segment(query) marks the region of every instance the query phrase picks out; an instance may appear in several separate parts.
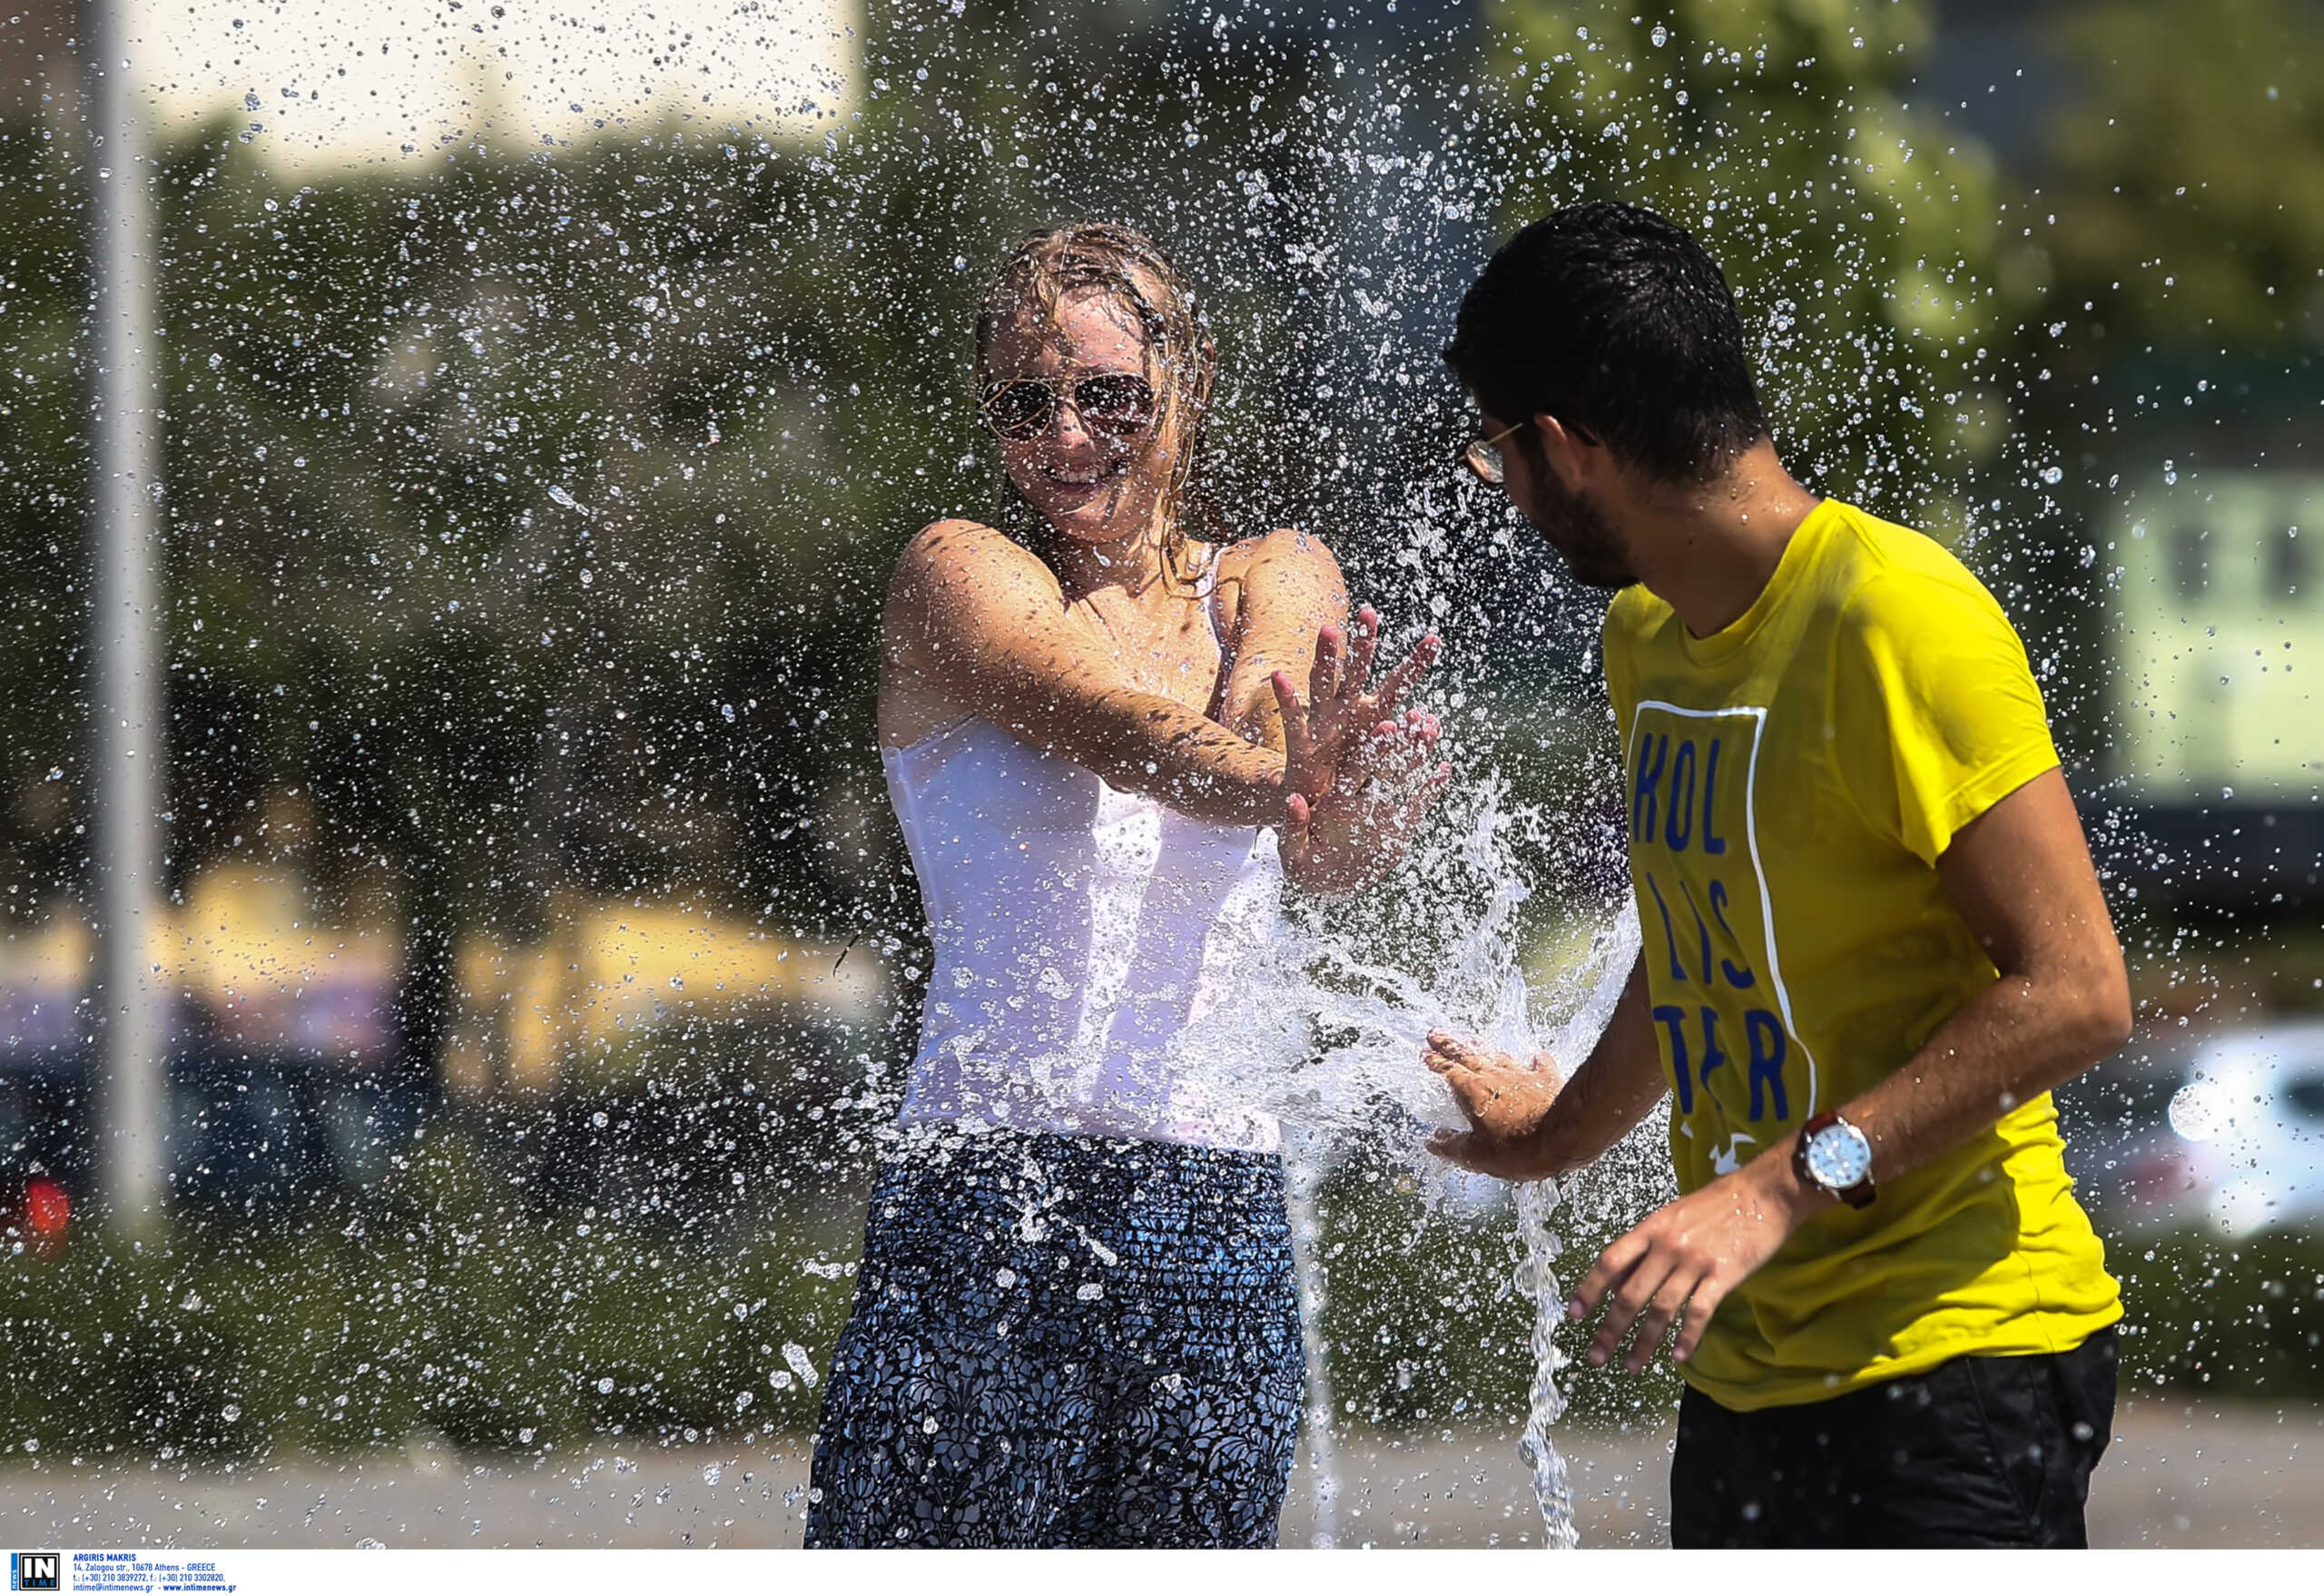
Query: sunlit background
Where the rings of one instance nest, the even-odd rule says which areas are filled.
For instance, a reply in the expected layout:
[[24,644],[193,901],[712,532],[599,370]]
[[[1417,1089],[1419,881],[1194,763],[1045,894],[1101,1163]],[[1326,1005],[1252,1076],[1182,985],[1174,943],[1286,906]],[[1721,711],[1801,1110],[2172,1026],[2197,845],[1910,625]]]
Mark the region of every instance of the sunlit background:
[[[2130,1297],[2122,1441],[2099,1474],[2093,1529],[2119,1543],[2313,1542],[2324,1519],[2324,9],[2306,0],[2007,3],[1018,0],[144,0],[111,8],[15,0],[0,33],[0,1198],[1,1505],[54,1541],[795,1543],[817,1377],[843,1320],[877,1128],[893,1113],[926,961],[916,893],[881,791],[871,716],[879,606],[892,555],[928,519],[992,509],[1000,478],[970,404],[971,308],[1009,241],[1040,222],[1100,215],[1153,231],[1205,290],[1223,361],[1214,486],[1237,527],[1317,529],[1400,635],[1437,626],[1450,655],[1431,693],[1470,793],[1492,786],[1525,901],[1517,955],[1553,990],[1625,890],[1611,828],[1612,739],[1592,650],[1600,612],[1502,505],[1450,469],[1471,418],[1439,359],[1460,290],[1500,237],[1561,202],[1638,198],[1697,229],[1737,284],[1786,458],[1809,485],[1939,536],[1984,577],[2027,637],[2133,965],[2138,1037],[2066,1098],[2071,1157]],[[1507,1202],[1436,1180],[1387,1111],[1373,1134],[1306,1147],[1329,1423],[1311,1426],[1288,1538],[1521,1544],[1539,1536],[1511,1450],[1530,1372]],[[1572,1380],[1585,1542],[1655,1538],[1675,1381]],[[139,325],[158,476],[123,475],[100,332],[123,299],[104,231],[125,215],[153,294]],[[1341,931],[1393,956],[1451,882],[1423,855]],[[1572,1194],[1570,1254],[1653,1199],[1649,1145]],[[126,955],[105,872],[140,834],[154,852]],[[95,37],[115,38],[142,153],[103,120]],[[122,547],[156,583],[151,606],[114,603]],[[105,540],[118,504],[154,517],[152,545]],[[103,729],[145,714],[144,766]],[[104,685],[138,626],[151,666]],[[154,1201],[112,1195],[143,1158]]]

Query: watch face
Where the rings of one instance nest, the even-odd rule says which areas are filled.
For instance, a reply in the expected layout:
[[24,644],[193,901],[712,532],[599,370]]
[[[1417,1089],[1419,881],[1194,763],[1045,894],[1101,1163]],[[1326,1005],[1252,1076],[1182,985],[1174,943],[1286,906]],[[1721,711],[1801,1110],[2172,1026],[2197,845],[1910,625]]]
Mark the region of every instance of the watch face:
[[1808,1171],[1817,1183],[1836,1193],[1851,1188],[1868,1177],[1872,1153],[1867,1140],[1856,1128],[1844,1123],[1832,1125],[1818,1132],[1807,1144],[1806,1157]]

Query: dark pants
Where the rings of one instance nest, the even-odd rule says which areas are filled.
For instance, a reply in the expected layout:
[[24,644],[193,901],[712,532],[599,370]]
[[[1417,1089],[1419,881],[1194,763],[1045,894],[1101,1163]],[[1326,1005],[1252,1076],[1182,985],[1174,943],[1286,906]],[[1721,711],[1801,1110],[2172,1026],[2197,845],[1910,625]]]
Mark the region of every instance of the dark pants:
[[1683,1396],[1672,1474],[1672,1540],[1677,1547],[2085,1547],[2084,1510],[2091,1474],[2111,1436],[2118,1361],[2116,1333],[2109,1326],[2067,1354],[1959,1357],[1920,1374],[1815,1403],[1738,1414],[1689,1388]]
[[1273,1545],[1296,1439],[1305,1365],[1282,1164],[1269,1156],[1160,1143],[990,1131],[887,1160],[872,1196],[854,1314],[835,1352],[812,1464],[807,1546],[1155,1547]]

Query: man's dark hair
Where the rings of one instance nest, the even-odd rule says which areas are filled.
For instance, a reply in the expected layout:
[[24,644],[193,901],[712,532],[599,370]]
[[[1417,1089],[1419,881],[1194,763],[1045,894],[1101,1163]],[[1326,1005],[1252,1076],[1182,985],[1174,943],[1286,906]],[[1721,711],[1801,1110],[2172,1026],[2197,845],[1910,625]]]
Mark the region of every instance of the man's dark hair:
[[[1485,411],[1510,426],[1543,411],[1597,438],[1625,463],[1661,481],[1703,481],[1768,434],[1731,291],[1717,264],[1688,232],[1641,206],[1600,201],[1566,207],[1527,227],[1495,253],[1463,299],[1446,360]],[[1529,449],[1539,448],[1531,429],[1518,436]]]

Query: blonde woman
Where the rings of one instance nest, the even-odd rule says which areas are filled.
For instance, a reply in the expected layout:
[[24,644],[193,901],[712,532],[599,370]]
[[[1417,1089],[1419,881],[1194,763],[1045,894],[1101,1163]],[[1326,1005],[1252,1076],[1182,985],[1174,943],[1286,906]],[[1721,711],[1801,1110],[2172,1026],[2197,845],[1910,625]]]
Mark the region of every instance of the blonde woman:
[[1008,260],[979,317],[976,354],[982,415],[998,440],[1020,529],[948,518],[919,533],[900,560],[885,614],[878,724],[891,792],[921,883],[936,955],[896,1140],[876,1182],[853,1315],[836,1352],[814,1454],[809,1545],[1269,1545],[1292,1460],[1304,1369],[1276,1125],[1203,1092],[1171,1045],[1237,978],[1237,961],[1273,933],[1281,883],[1340,892],[1384,869],[1442,781],[1433,718],[1394,704],[1436,643],[1374,683],[1374,616],[1350,618],[1338,566],[1319,540],[1287,529],[1234,544],[1196,537],[1202,425],[1214,360],[1187,282],[1149,240],[1126,228],[1082,224],[1033,234]]

